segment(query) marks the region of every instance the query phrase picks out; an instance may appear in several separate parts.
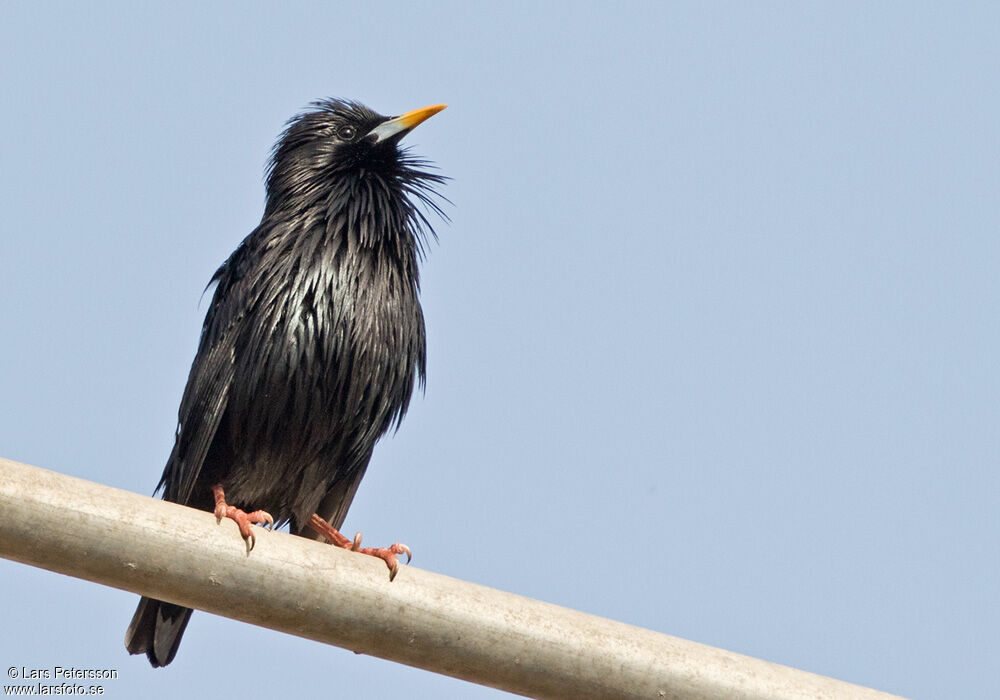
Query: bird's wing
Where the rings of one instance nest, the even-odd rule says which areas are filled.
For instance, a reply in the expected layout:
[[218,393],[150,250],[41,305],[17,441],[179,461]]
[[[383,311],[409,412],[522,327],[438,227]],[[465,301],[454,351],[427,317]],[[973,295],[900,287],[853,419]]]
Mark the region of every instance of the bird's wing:
[[196,357],[180,407],[178,428],[174,447],[158,487],[164,489],[164,499],[180,503],[188,503],[194,487],[215,436],[226,407],[234,370],[232,343],[220,342],[209,349],[207,353],[199,352]]
[[182,503],[188,503],[226,409],[234,373],[234,352],[236,328],[241,320],[245,301],[242,297],[240,281],[244,275],[247,262],[247,241],[243,242],[214,275],[211,281],[218,282],[203,328],[198,350],[193,363],[179,409],[179,420],[174,447],[157,488],[162,488],[164,500]]

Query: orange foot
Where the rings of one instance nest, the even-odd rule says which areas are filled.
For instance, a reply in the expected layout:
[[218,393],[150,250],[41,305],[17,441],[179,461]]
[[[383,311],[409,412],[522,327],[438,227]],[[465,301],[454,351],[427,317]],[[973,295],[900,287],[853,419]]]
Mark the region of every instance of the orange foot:
[[318,534],[326,538],[331,545],[383,559],[390,571],[390,582],[394,579],[398,571],[399,565],[396,554],[407,554],[407,564],[411,558],[411,551],[406,545],[395,543],[386,548],[361,548],[361,532],[357,533],[353,541],[347,538],[323,519],[317,514],[313,514],[307,525]]
[[272,516],[265,511],[259,510],[248,513],[226,503],[224,491],[221,484],[215,484],[212,489],[215,500],[214,513],[219,523],[224,517],[235,521],[246,544],[248,556],[255,545],[255,537],[252,531],[252,523],[262,524],[267,523],[272,529],[274,524]]

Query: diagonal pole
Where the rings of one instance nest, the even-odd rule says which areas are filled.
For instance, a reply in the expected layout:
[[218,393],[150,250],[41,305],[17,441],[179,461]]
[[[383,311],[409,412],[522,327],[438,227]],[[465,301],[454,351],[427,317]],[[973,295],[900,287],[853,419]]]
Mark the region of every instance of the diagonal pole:
[[257,545],[249,557],[234,523],[225,519],[219,526],[211,514],[0,458],[0,555],[5,558],[519,694],[541,698],[637,698],[683,700],[830,699],[887,700],[895,696],[410,567],[402,566],[394,583],[389,583],[384,562],[283,533],[257,530]]

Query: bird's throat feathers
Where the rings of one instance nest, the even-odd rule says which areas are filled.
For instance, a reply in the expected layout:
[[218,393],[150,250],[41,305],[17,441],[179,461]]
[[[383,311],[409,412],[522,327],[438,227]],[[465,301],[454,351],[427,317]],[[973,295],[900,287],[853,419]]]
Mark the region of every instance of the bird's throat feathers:
[[318,236],[338,246],[346,244],[348,248],[363,247],[377,253],[395,254],[405,263],[414,262],[422,256],[428,237],[435,236],[432,226],[416,203],[446,219],[436,200],[441,198],[434,188],[446,178],[419,168],[427,164],[398,151],[395,145],[390,145],[394,153],[384,161],[371,159],[335,169],[304,167],[300,159],[293,158],[291,163],[282,162],[277,152],[268,179],[267,207],[259,230],[296,236]]

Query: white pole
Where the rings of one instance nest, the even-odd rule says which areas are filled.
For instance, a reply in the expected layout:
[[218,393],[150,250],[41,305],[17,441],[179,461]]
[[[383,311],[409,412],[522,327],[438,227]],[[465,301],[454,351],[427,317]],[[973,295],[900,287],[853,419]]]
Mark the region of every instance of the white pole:
[[249,557],[232,520],[218,525],[210,514],[0,458],[0,556],[35,566],[527,696],[542,698],[641,698],[681,700],[822,699],[888,699],[895,696],[406,566],[390,584],[384,562],[298,537],[256,529],[257,545]]

